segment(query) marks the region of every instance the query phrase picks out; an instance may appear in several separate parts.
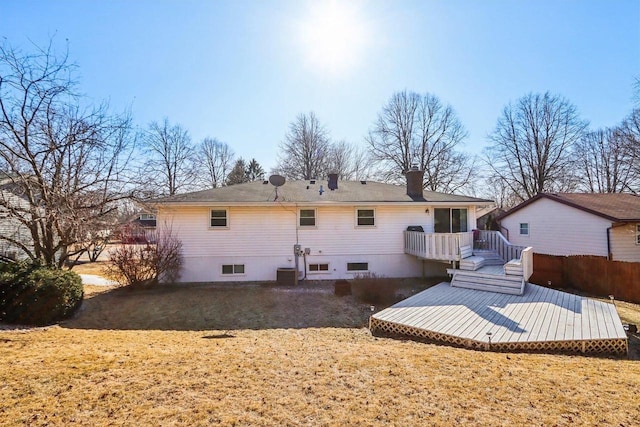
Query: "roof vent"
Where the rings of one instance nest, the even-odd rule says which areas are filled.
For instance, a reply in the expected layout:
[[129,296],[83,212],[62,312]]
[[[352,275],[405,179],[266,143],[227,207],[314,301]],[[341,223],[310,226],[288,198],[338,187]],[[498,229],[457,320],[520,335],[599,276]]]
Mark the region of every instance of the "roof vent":
[[264,180],[263,183],[264,185],[265,183],[265,185],[269,183],[269,181],[268,180]]
[[319,192],[320,195],[322,195],[324,191],[323,187],[324,186],[320,185]]
[[310,180],[309,183],[311,184],[315,184],[316,182],[316,180]]
[[366,185],[367,183],[367,181],[362,180],[359,182],[363,185]]

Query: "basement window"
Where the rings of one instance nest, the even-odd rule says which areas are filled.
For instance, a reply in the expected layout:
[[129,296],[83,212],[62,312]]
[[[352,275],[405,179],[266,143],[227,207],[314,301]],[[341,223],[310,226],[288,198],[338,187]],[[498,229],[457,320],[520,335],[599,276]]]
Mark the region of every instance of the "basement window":
[[351,263],[347,263],[347,271],[350,272],[359,272],[368,271],[368,263],[366,262],[355,262]]
[[528,236],[529,234],[529,223],[520,223],[519,226],[519,234],[524,236]]
[[317,263],[313,264],[308,264],[308,269],[310,273],[321,273],[328,272],[329,270],[329,265],[326,263]]
[[241,275],[245,273],[245,268],[244,264],[231,264],[227,265],[222,265],[222,274],[225,275]]

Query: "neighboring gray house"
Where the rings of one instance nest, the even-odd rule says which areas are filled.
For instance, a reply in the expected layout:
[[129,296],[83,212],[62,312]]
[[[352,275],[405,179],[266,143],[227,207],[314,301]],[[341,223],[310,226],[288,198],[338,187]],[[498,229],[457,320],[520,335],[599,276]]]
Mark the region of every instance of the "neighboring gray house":
[[20,196],[20,192],[10,178],[5,175],[0,178],[0,256],[6,257],[12,259],[18,259],[24,256],[23,251],[8,239],[22,242],[27,246],[31,246],[32,242],[31,235],[28,229],[19,221],[13,216],[9,214],[9,207],[14,207],[27,209],[29,205],[24,198]]
[[640,262],[640,197],[630,194],[592,193],[541,193],[515,207],[498,218],[503,233],[507,233],[507,239],[515,245],[532,246],[536,253],[552,255],[591,255],[607,257],[612,260],[634,262]]

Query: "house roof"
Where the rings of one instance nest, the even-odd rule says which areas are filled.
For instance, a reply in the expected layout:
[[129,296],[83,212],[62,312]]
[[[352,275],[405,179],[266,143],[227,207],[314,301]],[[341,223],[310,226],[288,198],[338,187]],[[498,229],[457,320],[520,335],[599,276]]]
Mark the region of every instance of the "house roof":
[[412,198],[406,194],[406,187],[369,181],[338,181],[338,189],[330,190],[327,182],[319,180],[289,181],[277,189],[266,181],[259,181],[177,195],[155,200],[154,203],[164,204],[189,205],[216,203],[239,204],[271,203],[275,201],[286,203],[306,203],[313,204],[336,203],[394,203],[401,202],[472,203],[489,203],[493,201],[466,196],[425,191],[422,198]]
[[518,205],[502,215],[497,219],[500,220],[542,198],[549,199],[615,222],[640,222],[640,197],[632,194],[612,193],[540,193],[534,197]]

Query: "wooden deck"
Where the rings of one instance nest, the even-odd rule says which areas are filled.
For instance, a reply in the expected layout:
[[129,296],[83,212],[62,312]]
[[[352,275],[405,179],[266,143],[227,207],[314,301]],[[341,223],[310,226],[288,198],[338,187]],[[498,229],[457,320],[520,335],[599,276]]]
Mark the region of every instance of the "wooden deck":
[[443,282],[375,314],[370,319],[371,333],[380,333],[406,335],[477,349],[501,351],[532,351],[619,354],[627,354],[627,337],[614,305],[607,303],[527,283],[524,295],[514,295],[451,287],[448,282]]

